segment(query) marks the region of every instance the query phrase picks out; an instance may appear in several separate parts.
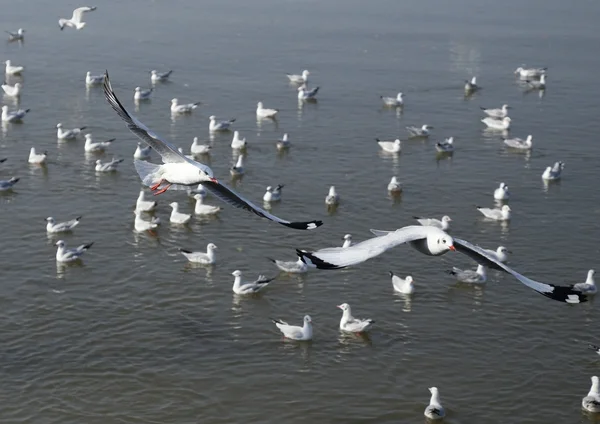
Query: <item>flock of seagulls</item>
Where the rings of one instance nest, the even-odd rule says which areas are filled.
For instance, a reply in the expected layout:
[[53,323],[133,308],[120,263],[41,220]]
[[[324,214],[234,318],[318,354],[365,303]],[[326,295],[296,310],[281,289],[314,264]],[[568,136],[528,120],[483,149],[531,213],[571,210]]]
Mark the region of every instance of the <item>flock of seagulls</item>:
[[[502,245],[495,250],[485,249],[449,234],[452,219],[447,215],[440,218],[413,217],[419,223],[391,231],[371,230],[374,237],[354,244],[351,234],[344,235],[342,245],[313,251],[298,249],[295,262],[268,258],[280,271],[292,274],[306,273],[316,269],[339,269],[360,264],[398,245],[407,244],[425,255],[440,256],[452,251],[464,254],[478,263],[476,270],[453,268],[447,272],[463,284],[484,284],[487,279],[486,268],[504,272],[529,288],[551,299],[568,303],[582,303],[597,291],[594,279],[594,270],[589,271],[585,282],[564,286],[538,282],[522,275],[506,265],[510,251]],[[290,228],[300,230],[313,230],[322,225],[322,220],[289,221],[271,214],[226,186],[210,168],[195,159],[210,153],[211,147],[194,138],[189,157],[170,142],[162,138],[132,115],[123,105],[112,88],[108,73],[97,75],[87,72],[85,80],[87,86],[102,86],[107,101],[129,130],[140,139],[133,155],[135,168],[143,185],[148,186],[155,196],[170,190],[184,189],[196,201],[193,214],[180,211],[178,202],[171,202],[170,223],[181,225],[189,223],[193,215],[215,215],[222,211],[221,207],[203,203],[208,193],[228,204]],[[134,231],[154,233],[161,224],[161,219],[152,215],[158,204],[156,200],[148,199],[142,188],[136,201]],[[66,129],[59,122],[56,126],[58,141],[76,140],[83,134],[85,153],[102,153],[116,140],[95,141],[90,133],[83,133],[86,127]],[[511,220],[510,193],[504,182],[493,193],[493,198],[502,203],[496,208],[476,207],[486,219],[498,221]],[[232,291],[237,295],[254,295],[266,289],[275,279],[259,275],[254,279],[244,281],[242,271],[234,270]],[[309,315],[305,315],[301,326],[291,325],[279,319],[271,319],[285,338],[297,341],[308,341],[313,339],[313,321]],[[342,332],[360,334],[368,332],[376,322],[371,319],[354,318],[350,304],[343,303],[337,306],[342,312],[339,328]],[[510,106],[504,104],[498,108],[481,108],[485,116],[481,121],[492,130],[510,130],[511,119],[508,115]],[[290,84],[298,85],[297,96],[300,101],[314,102],[321,87],[308,88],[309,70],[297,75],[286,74]],[[76,262],[92,247],[93,242],[69,249],[62,239],[56,243],[56,261],[62,264]],[[533,89],[545,90],[547,68],[519,68],[514,73]],[[205,252],[178,249],[189,262],[205,265],[215,265],[217,245],[209,242]],[[232,176],[244,175],[244,157],[247,141],[235,130],[230,148],[241,152],[235,165],[229,170]],[[74,10],[71,18],[59,19],[59,28],[83,29],[87,23],[82,20],[87,12],[95,11],[96,7],[84,6]],[[79,216],[59,223],[52,217],[46,217],[46,232],[53,234],[70,232],[80,224],[83,217]],[[600,413],[599,379],[594,375],[590,392],[582,401],[583,410]],[[389,271],[393,290],[409,297],[415,290],[415,280],[409,275],[403,278]],[[429,419],[436,420],[445,416],[438,389],[431,386],[431,400],[423,414]],[[236,118],[221,120],[214,115],[209,118],[209,132],[229,132],[235,124]],[[21,122],[31,110],[27,109],[10,110],[5,104],[2,108],[2,123]],[[262,198],[267,210],[270,203],[282,201],[282,184],[268,187]],[[203,103],[181,103],[173,97],[170,108],[172,114],[190,114]],[[505,138],[503,143],[511,149],[532,150],[532,135],[525,138]],[[425,124],[421,126],[406,126],[410,138],[428,138],[431,134],[432,126]],[[559,179],[564,168],[563,161],[545,168],[542,178],[548,181]],[[400,139],[386,141],[376,138],[383,152],[400,154],[402,143]],[[114,158],[108,162],[95,161],[96,172],[115,172],[123,159]],[[257,119],[277,119],[278,109],[266,108],[260,100],[255,111]],[[394,97],[380,96],[385,107],[402,108],[405,103],[404,94],[400,92]],[[4,81],[2,88],[6,96],[18,98],[23,87],[20,82],[11,85]],[[440,153],[452,153],[455,149],[453,136],[436,143],[435,148]],[[26,68],[5,60],[6,77],[22,75]],[[325,200],[326,205],[333,208],[341,202],[335,186],[331,186]],[[160,72],[152,70],[149,77],[152,83],[166,82],[174,71]],[[133,96],[135,102],[150,99],[154,90],[136,87]],[[38,152],[32,146],[28,161],[32,164],[44,164],[48,154]],[[402,185],[394,175],[387,186],[389,193],[396,194],[402,193]],[[473,76],[464,86],[467,95],[483,89]],[[13,177],[7,180],[0,180],[0,191],[11,191],[20,178]],[[25,31],[20,27],[16,33],[7,31],[9,41],[23,41]],[[287,132],[276,143],[277,150],[288,149],[290,142]],[[149,162],[154,151],[162,158],[161,165]],[[589,345],[599,353],[599,346]]]

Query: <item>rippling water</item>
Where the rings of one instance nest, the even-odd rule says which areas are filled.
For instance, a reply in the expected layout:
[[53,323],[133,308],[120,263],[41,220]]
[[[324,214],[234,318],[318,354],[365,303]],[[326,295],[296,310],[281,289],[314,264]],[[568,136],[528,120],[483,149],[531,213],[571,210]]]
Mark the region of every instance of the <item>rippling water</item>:
[[[460,254],[431,259],[404,246],[349,270],[280,277],[260,298],[239,299],[231,294],[232,271],[239,268],[248,276],[277,274],[267,257],[293,260],[295,247],[317,248],[341,244],[345,232],[360,240],[370,236],[368,228],[393,229],[413,223],[412,215],[453,217],[453,233],[490,249],[502,244],[514,251],[510,264],[532,278],[562,284],[583,281],[588,268],[598,267],[600,216],[597,158],[600,108],[594,91],[598,57],[597,2],[517,1],[400,2],[234,1],[106,1],[88,16],[84,31],[58,30],[56,19],[70,14],[76,3],[43,0],[34,3],[18,2],[2,8],[0,27],[27,30],[25,44],[3,44],[1,57],[26,66],[21,106],[33,109],[23,124],[4,127],[0,140],[0,178],[22,177],[13,193],[0,193],[2,248],[0,299],[0,400],[4,422],[57,423],[307,423],[392,423],[421,421],[431,385],[439,387],[449,422],[581,422],[580,404],[600,363],[584,343],[596,341],[597,315],[593,302],[572,307],[546,299],[496,271],[484,288],[457,287],[444,270],[474,265]],[[149,69],[175,69],[171,83],[159,85],[151,102],[141,105],[136,115],[153,129],[188,150],[194,136],[208,140],[208,116],[236,117],[235,127],[248,139],[247,175],[235,185],[242,194],[258,200],[267,185],[285,184],[283,201],[272,210],[286,219],[323,219],[326,225],[313,232],[293,231],[226,206],[217,219],[198,220],[183,228],[168,225],[169,202],[178,200],[185,212],[194,207],[180,191],[160,195],[157,215],[165,221],[155,237],[133,233],[133,210],[140,183],[131,162],[136,140],[106,104],[101,89],[84,87],[84,72],[109,70],[116,92],[133,111],[132,88],[149,84]],[[97,156],[84,156],[83,141],[57,143],[54,132],[58,121],[69,127],[86,125],[96,138],[118,138],[106,155],[126,158],[116,175],[96,175],[92,167]],[[50,215],[62,220],[83,214],[81,225],[63,238],[71,245],[95,241],[81,265],[57,268],[54,258],[56,237],[46,236],[44,218]],[[514,136],[534,135],[534,151],[526,156],[503,149],[500,135],[484,132],[479,106],[495,107],[510,103]],[[511,186],[514,218],[508,226],[484,221],[474,205],[492,206],[492,192],[501,180]],[[284,342],[268,318],[274,316],[296,323],[308,312],[314,320],[315,341],[302,344]],[[428,123],[436,128],[430,141],[404,141],[401,156],[380,155],[374,137],[407,139],[404,126]],[[355,315],[377,320],[369,339],[340,336],[337,329],[342,301],[352,304]],[[318,103],[300,107],[284,73],[310,69],[313,85],[322,86]],[[521,64],[550,67],[545,96],[525,92],[511,72]],[[212,269],[190,266],[177,248],[203,249],[209,241],[218,245],[218,264]],[[217,176],[226,176],[233,162],[229,135],[217,135],[210,163]],[[411,300],[393,294],[387,270],[415,277],[417,291]],[[170,98],[205,103],[191,116],[170,120]],[[567,163],[562,182],[545,187],[540,177],[544,168],[558,159]],[[259,101],[281,110],[278,123],[255,121],[255,104]],[[403,90],[407,104],[402,113],[380,107],[379,95],[392,95]],[[454,135],[457,150],[451,158],[436,159],[434,141]],[[32,145],[51,154],[47,168],[29,167],[26,158]],[[328,215],[323,201],[330,184],[337,187],[343,201],[336,213]],[[484,90],[465,100],[461,81],[476,74]],[[405,193],[394,202],[385,190],[392,174],[404,181]],[[278,155],[274,141],[286,131],[294,144],[288,154]]]

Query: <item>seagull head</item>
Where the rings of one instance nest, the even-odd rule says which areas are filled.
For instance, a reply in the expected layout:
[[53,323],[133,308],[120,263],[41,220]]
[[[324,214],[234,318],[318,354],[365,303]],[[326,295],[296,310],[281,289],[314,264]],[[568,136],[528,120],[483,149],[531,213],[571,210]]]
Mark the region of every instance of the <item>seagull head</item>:
[[497,253],[502,254],[512,254],[512,251],[508,250],[507,248],[503,246],[499,246],[497,249]]
[[307,324],[312,323],[312,320],[310,316],[309,315],[305,315],[303,319],[304,323]]
[[405,278],[405,282],[410,285],[412,285],[414,280],[413,281],[412,275],[411,277],[410,275]]
[[518,67],[514,72],[516,74],[522,72],[524,69],[522,67]]
[[262,102],[258,102],[257,104],[257,108],[259,109],[263,109],[263,104]]
[[139,86],[135,88],[136,93],[137,92],[141,91],[141,86],[140,88]]
[[178,104],[178,100],[177,98],[173,98],[171,101],[172,105],[176,105]]
[[350,309],[350,306],[346,303],[342,303],[344,304],[337,305],[337,309],[338,308],[345,312],[346,311]]
[[272,192],[273,188],[272,190],[272,186],[268,186],[266,189],[267,192]]
[[60,248],[65,246],[65,242],[62,240],[60,240],[56,242],[55,245],[56,246]]
[[58,123],[56,126],[56,128],[60,129],[61,127],[62,129],[62,123]]
[[446,215],[442,217],[442,222],[450,222],[453,220],[448,216]]
[[97,164],[95,165],[101,165],[102,164],[101,160],[97,159],[95,163]]
[[209,117],[210,122],[211,121],[215,121],[216,120],[216,116],[212,115]]
[[50,223],[53,224],[55,221],[53,217],[47,217],[45,220]]
[[235,277],[240,277],[242,276],[242,272],[240,270],[236,270],[231,274]]
[[351,240],[352,238],[351,234],[347,234],[345,235],[344,235],[343,239],[346,240]]
[[504,212],[510,212],[511,210],[510,206],[508,205],[503,205],[501,209]]
[[302,77],[306,79],[306,76],[307,78],[309,74],[310,76],[310,72],[307,70],[303,70],[302,75]]
[[24,29],[20,28],[19,28],[17,32],[19,35],[24,35],[22,34],[26,31]]
[[2,112],[4,113],[8,112],[8,107],[7,105],[3,105],[2,108]]
[[449,250],[456,251],[453,238],[448,234],[445,231],[432,227],[428,229],[427,241],[427,245],[431,254],[435,256],[443,254]]
[[211,243],[210,242],[207,246],[207,250],[209,251],[216,250],[217,248],[217,246],[215,244]]
[[6,60],[5,63],[7,66],[11,66],[11,60]]

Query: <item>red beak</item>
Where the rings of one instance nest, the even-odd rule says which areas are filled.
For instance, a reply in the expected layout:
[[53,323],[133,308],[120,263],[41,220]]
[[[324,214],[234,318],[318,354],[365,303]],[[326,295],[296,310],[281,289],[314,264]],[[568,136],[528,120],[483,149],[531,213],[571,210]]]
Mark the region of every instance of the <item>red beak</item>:
[[456,251],[456,247],[455,249],[454,245],[450,245],[449,248],[450,250],[455,251]]
[[215,178],[210,178],[210,182],[211,180],[212,182],[217,184],[219,183],[217,179]]
[[336,307],[341,309],[341,305],[337,305]]

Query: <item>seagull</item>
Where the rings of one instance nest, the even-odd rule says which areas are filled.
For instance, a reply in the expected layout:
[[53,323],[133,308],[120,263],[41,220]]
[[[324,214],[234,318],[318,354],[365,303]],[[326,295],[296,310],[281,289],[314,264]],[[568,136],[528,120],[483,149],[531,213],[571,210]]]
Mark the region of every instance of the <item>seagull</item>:
[[290,325],[283,321],[278,319],[271,319],[279,329],[284,336],[284,337],[292,340],[303,341],[308,341],[312,340],[313,331],[312,326],[312,321],[310,315],[305,315],[303,319],[303,325],[302,327]]
[[151,232],[155,229],[160,225],[160,219],[156,217],[152,217],[149,221],[142,218],[142,212],[136,209],[134,212],[135,216],[134,225],[136,232],[141,233],[147,231]]
[[234,123],[236,119],[231,119],[227,121],[218,121],[216,120],[216,116],[213,115],[209,117],[210,122],[209,127],[209,131],[211,132],[224,131],[228,131],[230,130],[230,126]]
[[561,178],[562,170],[563,170],[565,166],[563,162],[556,162],[552,167],[548,166],[542,175],[542,179],[546,180],[547,181],[557,180]]
[[214,178],[212,170],[207,166],[185,157],[178,150],[173,144],[162,139],[129,113],[122,105],[114,93],[108,75],[105,79],[104,90],[106,99],[121,119],[125,121],[130,131],[160,154],[164,163],[161,166],[144,161],[134,160],[135,167],[144,184],[151,187],[153,191],[157,191],[161,184],[166,183],[165,187],[154,194],[164,193],[170,186],[181,187],[194,186],[201,183],[205,188],[225,202],[233,206],[244,209],[257,215],[291,228],[307,230],[316,228],[322,225],[322,221],[294,222],[283,220],[265,211],[242,197]]
[[573,288],[585,294],[592,295],[597,293],[597,288],[595,284],[594,276],[595,272],[592,268],[588,272],[586,280],[584,283],[579,283],[575,284]]
[[207,246],[207,252],[195,252],[181,248],[179,250],[188,260],[190,262],[207,265],[212,265],[216,263],[216,259],[215,250],[217,250],[217,246],[211,242]]
[[388,191],[392,194],[397,194],[401,193],[403,189],[402,185],[398,180],[396,176],[393,176],[390,181],[387,187]]
[[278,150],[281,150],[289,148],[289,147],[291,144],[291,143],[288,138],[288,134],[286,133],[284,133],[281,139],[277,140],[276,146]]
[[194,137],[193,142],[191,146],[191,151],[192,155],[204,155],[209,154],[212,148],[212,146],[208,144],[200,144],[199,141],[198,137]]
[[36,153],[36,151],[34,147],[33,146],[30,150],[29,158],[28,159],[28,163],[32,164],[36,164],[40,165],[45,163],[47,159],[47,150],[42,153]]
[[509,200],[510,196],[510,192],[508,190],[508,185],[507,185],[503,182],[501,182],[499,186],[494,192],[494,199],[499,200]]
[[232,138],[231,147],[233,149],[241,150],[246,149],[247,145],[246,140],[245,138],[241,139],[239,136],[239,131],[234,131],[233,140]]
[[301,75],[293,74],[286,74],[287,77],[291,83],[300,84],[304,84],[308,82],[308,77],[311,73],[307,70],[304,70]]
[[63,130],[62,122],[56,125],[57,129],[57,138],[63,140],[68,140],[75,139],[83,130],[87,128],[86,126],[69,130]]
[[523,150],[531,150],[532,148],[532,136],[528,135],[526,139],[524,140],[520,138],[504,139],[504,144],[509,147],[514,149]]
[[450,228],[450,222],[453,220],[449,216],[445,215],[440,220],[432,218],[425,218],[414,216],[413,217],[420,225],[425,226],[432,226],[440,229],[446,231]]
[[27,113],[30,112],[30,109],[21,109],[14,111],[9,111],[7,105],[2,105],[2,112],[1,116],[2,122],[21,122]]
[[478,265],[477,269],[476,271],[470,270],[462,270],[458,268],[454,267],[448,273],[455,276],[458,282],[470,284],[481,284],[486,282],[487,278],[485,268],[483,265]]
[[206,198],[208,193],[202,184],[197,184],[199,185],[195,188],[187,187],[186,189],[189,197],[194,198],[197,194],[201,196],[204,200]]
[[445,139],[445,141],[441,142],[437,142],[435,147],[438,152],[443,153],[449,153],[454,151],[454,143],[453,145],[454,138],[450,137]]
[[582,408],[589,412],[596,413],[600,413],[600,402],[599,383],[599,379],[596,375],[591,378],[592,382],[592,385],[587,395],[582,400]]
[[155,210],[159,202],[146,200],[144,191],[143,188],[140,192],[136,202],[136,206],[135,210],[138,212],[150,212]]
[[502,119],[508,116],[508,111],[511,107],[506,104],[505,104],[500,108],[492,109],[481,107],[480,107],[483,112],[490,117],[497,119]]
[[526,80],[526,83],[529,85],[530,89],[538,89],[542,90],[546,88],[546,75],[542,74],[539,80]]
[[397,139],[394,141],[383,141],[378,138],[375,138],[382,150],[389,153],[399,153],[401,150],[401,140]]
[[326,205],[332,206],[334,205],[338,205],[340,200],[339,196],[336,191],[335,186],[331,186],[325,200]]
[[399,92],[396,97],[390,97],[380,96],[385,106],[396,107],[400,107],[404,105],[403,93]]
[[469,81],[470,80],[465,80],[465,84],[464,88],[467,93],[469,94],[479,90],[481,87],[477,85],[476,77],[471,77],[473,78]]
[[489,256],[502,263],[506,263],[508,260],[508,254],[512,254],[512,252],[505,247],[504,246],[500,246],[495,250],[487,249],[483,249]]
[[79,260],[84,253],[93,245],[93,242],[86,244],[81,245],[74,249],[66,249],[66,243],[62,240],[58,240],[55,245],[57,246],[56,259],[57,262],[66,263],[73,262]]
[[358,334],[363,333],[369,330],[372,325],[376,322],[371,319],[362,319],[354,318],[351,313],[351,308],[349,304],[345,303],[336,306],[343,311],[342,318],[341,318],[339,327],[341,331],[348,332]]
[[262,102],[258,102],[257,105],[256,114],[258,119],[272,118],[273,119],[275,118],[279,111],[277,109],[273,109],[265,108],[264,107]]
[[92,75],[90,71],[89,70],[86,74],[86,84],[90,86],[93,85],[99,85],[103,84],[104,80],[104,75]]
[[12,190],[13,186],[20,180],[20,178],[12,177],[8,180],[0,180],[0,192]]
[[438,420],[444,418],[445,414],[445,411],[443,407],[440,402],[440,398],[438,389],[436,387],[432,387],[428,389],[431,393],[431,397],[429,405],[426,408],[424,412],[425,417],[432,420]]
[[402,294],[406,294],[406,295],[414,293],[414,281],[411,275],[408,276],[403,279],[396,275],[391,271],[389,272],[394,290]]
[[86,6],[80,7],[74,10],[71,19],[66,19],[62,18],[58,21],[60,29],[62,30],[66,27],[74,28],[80,30],[87,24],[84,22],[82,22],[83,15],[84,13],[96,10],[98,8],[95,6],[92,7]]
[[234,277],[233,292],[239,295],[245,295],[257,293],[267,287],[274,278],[267,279],[264,275],[259,275],[255,281],[251,282],[242,282],[242,272],[236,269],[232,274]]
[[427,137],[431,134],[429,130],[435,128],[426,124],[421,127],[409,126],[407,126],[406,129],[411,135],[413,137]]
[[117,165],[122,162],[123,162],[123,159],[115,159],[113,158],[110,162],[106,162],[104,163],[100,160],[96,160],[95,171],[100,172],[113,172],[117,171]]
[[266,192],[263,197],[263,201],[266,202],[277,202],[281,200],[281,189],[285,186],[283,185],[277,185],[274,190],[271,186],[266,187]]
[[194,198],[196,201],[195,205],[194,214],[199,215],[214,215],[220,212],[223,208],[217,206],[207,205],[203,203],[204,197],[200,194],[194,194]]
[[346,248],[352,246],[352,238],[351,234],[345,234],[343,238],[344,241],[342,245],[342,248]]
[[239,155],[236,163],[230,170],[231,175],[235,177],[237,176],[241,176],[245,173],[244,164],[244,155]]
[[495,209],[481,207],[477,206],[477,210],[481,213],[487,218],[498,221],[507,221],[511,219],[511,209],[509,205],[504,205],[500,208],[493,208]]
[[18,82],[13,86],[9,85],[6,81],[1,86],[7,96],[12,97],[16,97],[20,96],[22,87],[22,83]]
[[172,211],[170,215],[170,221],[171,223],[180,224],[188,224],[191,219],[192,215],[179,212],[179,206],[178,202],[173,202],[169,204],[171,205]]
[[87,133],[89,134],[85,134],[85,141],[84,150],[89,153],[92,152],[104,152],[106,148],[110,146],[112,142],[116,140],[115,138],[100,142],[94,142],[92,138],[92,133]]
[[185,104],[179,104],[177,98],[173,98],[171,101],[171,105],[170,109],[172,114],[185,114],[190,113],[195,109],[202,103],[200,102]]
[[481,120],[488,128],[496,130],[506,130],[510,129],[511,122],[511,118],[507,116],[500,120],[494,118],[488,117]]
[[599,346],[592,344],[588,344],[588,347],[593,350],[598,354],[600,355],[600,346]]
[[135,160],[136,159],[141,160],[145,159],[149,159],[153,147],[149,146],[144,147],[144,146],[141,142],[137,142],[137,146],[133,156]]
[[282,271],[288,273],[293,274],[306,273],[308,270],[308,265],[302,261],[301,257],[296,261],[283,261],[267,258],[272,262]]
[[173,70],[169,70],[168,72],[160,73],[155,70],[150,71],[151,77],[151,82],[155,83],[156,82],[162,82],[167,81],[171,74],[172,74]]
[[5,68],[5,74],[10,76],[11,75],[19,75],[24,71],[24,67],[22,66],[16,66],[12,65],[11,60],[6,60],[5,63],[6,67]]
[[316,96],[320,88],[319,86],[318,86],[311,90],[308,90],[304,84],[303,86],[299,87],[298,90],[298,99],[301,100],[316,100]]
[[148,100],[150,99],[154,89],[152,88],[151,88],[144,90],[140,87],[139,86],[135,88],[134,95],[134,100],[138,101],[143,100]]
[[56,223],[54,217],[47,217],[46,220],[47,224],[46,225],[46,229],[48,233],[58,233],[69,232],[78,225],[82,217],[81,215],[77,217],[68,221]]
[[426,226],[408,226],[392,231],[370,230],[376,237],[363,241],[345,249],[337,247],[323,249],[313,252],[297,249],[297,253],[308,266],[312,265],[319,269],[339,269],[358,264],[375,257],[398,245],[407,243],[412,247],[422,253],[431,256],[439,256],[451,251],[457,251],[468,256],[479,264],[509,274],[523,284],[541,294],[554,300],[569,303],[579,303],[587,301],[587,297],[569,286],[559,286],[535,281],[520,274],[490,255],[483,249],[462,239],[454,238],[442,230],[434,227]]
[[541,68],[527,68],[519,67],[513,72],[518,75],[522,78],[536,78],[540,77],[546,73],[547,67]]
[[24,40],[24,36],[25,30],[21,28],[20,27],[16,33],[13,33],[9,31],[4,31],[9,34],[8,40],[9,42],[18,41],[22,41]]

